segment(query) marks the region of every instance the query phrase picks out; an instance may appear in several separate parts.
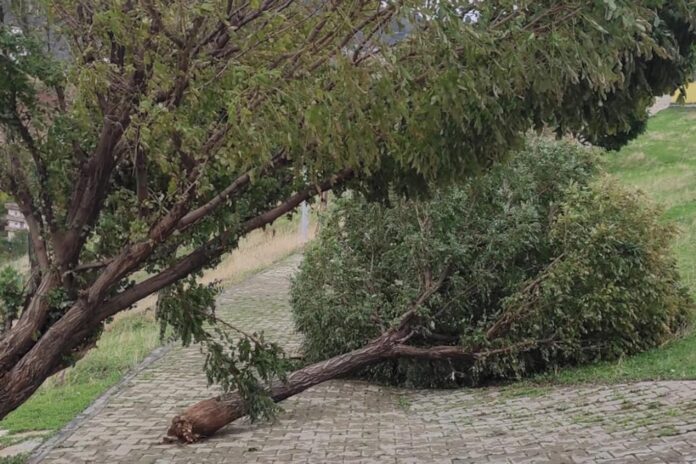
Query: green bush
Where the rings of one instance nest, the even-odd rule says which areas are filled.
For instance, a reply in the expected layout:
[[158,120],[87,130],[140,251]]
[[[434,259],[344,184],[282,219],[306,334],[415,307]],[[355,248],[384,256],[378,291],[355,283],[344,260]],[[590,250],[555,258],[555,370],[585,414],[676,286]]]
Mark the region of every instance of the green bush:
[[0,336],[4,330],[9,329],[11,323],[17,317],[23,302],[24,294],[21,275],[12,267],[7,266],[0,270]]
[[0,236],[0,262],[13,260],[18,258],[27,253],[28,241],[28,234],[22,231],[20,232],[16,232],[14,237],[10,239],[10,238]]
[[659,222],[659,211],[639,193],[628,191],[603,175],[595,152],[570,143],[535,140],[510,162],[460,186],[439,190],[429,201],[392,200],[389,205],[370,203],[358,196],[341,199],[323,221],[318,238],[308,248],[300,270],[292,285],[293,313],[298,330],[304,335],[304,348],[308,361],[315,361],[358,348],[393,324],[423,289],[423,275],[436,277],[445,268],[450,269],[445,283],[420,311],[419,324],[409,343],[417,345],[459,345],[483,349],[513,348],[475,363],[468,361],[389,360],[357,374],[382,381],[409,386],[442,386],[479,383],[493,379],[514,378],[554,367],[628,355],[659,344],[672,337],[686,322],[692,302],[680,282],[670,250],[674,227]]

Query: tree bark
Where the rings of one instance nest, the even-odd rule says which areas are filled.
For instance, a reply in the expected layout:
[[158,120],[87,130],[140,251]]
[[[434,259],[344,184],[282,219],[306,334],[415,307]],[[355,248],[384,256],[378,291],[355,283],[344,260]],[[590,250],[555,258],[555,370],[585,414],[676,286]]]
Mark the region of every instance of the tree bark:
[[[274,402],[278,402],[325,381],[341,376],[383,360],[396,357],[414,355],[418,357],[428,357],[428,352],[432,350],[434,359],[442,358],[445,351],[449,357],[462,357],[471,356],[473,360],[477,355],[471,354],[470,350],[456,346],[437,346],[417,348],[417,352],[411,352],[412,347],[404,344],[413,334],[410,326],[418,318],[417,311],[443,284],[449,273],[449,265],[445,265],[436,282],[432,280],[432,275],[429,270],[424,276],[425,287],[422,292],[402,315],[398,324],[394,327],[386,331],[363,347],[308,366],[293,372],[284,382],[276,381],[270,388],[269,395]],[[247,414],[247,407],[241,396],[236,391],[194,404],[181,415],[175,416],[168,431],[168,436],[185,443],[192,443],[212,434],[229,423]]]
[[35,335],[44,325],[47,317],[48,305],[45,295],[58,285],[59,279],[53,272],[43,276],[34,294],[28,302],[19,318],[7,335],[0,340],[0,379],[2,379],[2,373],[10,369],[23,355],[29,351],[35,342]]
[[[362,348],[315,363],[294,372],[288,376],[286,382],[276,381],[272,386],[269,393],[274,402],[278,402],[323,382],[349,373],[393,356],[394,350],[400,337],[398,333],[389,331]],[[174,417],[167,434],[185,443],[193,443],[204,437],[210,436],[229,423],[247,414],[247,408],[239,393],[233,392],[213,398],[204,400],[191,406],[180,415]]]
[[90,309],[78,302],[69,309],[64,316],[49,328],[18,361],[11,366],[0,371],[0,418],[5,416],[26,401],[42,384],[48,377],[69,364],[69,359],[65,356],[70,354],[71,350],[80,345],[90,333],[89,324]]
[[[408,338],[408,331],[393,329],[388,331],[362,348],[315,363],[293,372],[285,382],[275,381],[268,394],[274,402],[278,402],[328,380],[339,377],[384,360],[404,357],[435,360],[452,359],[468,360],[472,363],[490,356],[530,350],[542,344],[553,343],[553,338],[533,341],[524,341],[501,348],[484,350],[453,345],[429,346],[422,347],[407,345],[402,342]],[[241,396],[236,391],[198,402],[173,418],[167,434],[170,440],[191,443],[212,435],[226,425],[247,414],[247,408]]]

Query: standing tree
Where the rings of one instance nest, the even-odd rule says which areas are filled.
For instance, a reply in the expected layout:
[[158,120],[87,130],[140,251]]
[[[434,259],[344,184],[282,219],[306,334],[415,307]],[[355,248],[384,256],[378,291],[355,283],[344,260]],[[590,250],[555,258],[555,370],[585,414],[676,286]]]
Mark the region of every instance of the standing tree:
[[[696,21],[693,0],[494,0],[490,1],[364,0],[52,0],[42,14],[46,27],[30,28],[5,8],[0,11],[0,102],[1,146],[0,187],[16,199],[30,227],[30,240],[35,257],[22,309],[13,325],[0,339],[0,418],[19,406],[52,374],[74,363],[97,340],[106,320],[154,292],[163,292],[157,315],[186,343],[201,342],[208,346],[207,371],[210,379],[239,392],[244,411],[258,417],[273,407],[267,387],[285,371],[281,352],[256,334],[245,334],[215,323],[213,289],[196,284],[196,274],[235,247],[242,236],[271,223],[324,190],[351,185],[378,192],[418,188],[434,177],[446,179],[475,173],[517,147],[528,129],[546,127],[579,134],[592,141],[625,134],[644,115],[654,95],[672,92],[682,84],[691,70]],[[58,61],[45,36],[68,47],[72,57]]]

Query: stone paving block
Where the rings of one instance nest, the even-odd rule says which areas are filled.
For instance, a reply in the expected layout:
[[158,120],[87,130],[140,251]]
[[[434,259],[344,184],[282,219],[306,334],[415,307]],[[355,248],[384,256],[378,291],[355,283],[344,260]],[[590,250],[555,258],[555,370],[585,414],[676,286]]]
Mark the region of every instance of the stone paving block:
[[[219,389],[208,387],[202,370],[204,359],[197,346],[187,348],[175,348],[141,372],[111,398],[101,411],[85,420],[41,461],[45,464],[115,463],[139,464],[296,463],[434,464],[589,463],[696,463],[696,382],[672,381],[614,385],[557,387],[531,397],[507,398],[501,389],[451,390],[403,390],[354,381],[336,380],[314,387],[284,402],[284,411],[274,423],[252,424],[243,419],[223,429],[216,437],[195,446],[161,443],[171,416],[192,403],[219,393]],[[263,330],[267,338],[282,345],[290,355],[300,354],[301,338],[293,331],[288,299],[289,279],[301,259],[296,256],[223,291],[218,300],[218,315],[247,331]],[[406,399],[410,408],[398,407]]]

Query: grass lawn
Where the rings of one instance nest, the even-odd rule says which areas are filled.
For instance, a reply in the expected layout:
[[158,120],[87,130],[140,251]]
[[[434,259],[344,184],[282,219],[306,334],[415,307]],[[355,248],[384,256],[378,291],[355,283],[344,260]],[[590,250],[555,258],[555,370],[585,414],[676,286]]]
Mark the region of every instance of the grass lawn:
[[114,322],[99,340],[97,349],[93,349],[74,367],[50,379],[23,405],[0,422],[0,428],[7,430],[12,434],[22,432],[40,430],[48,433],[57,431],[83,410],[104,391],[119,380],[127,370],[139,363],[147,354],[159,344],[159,332],[151,312],[131,314],[120,318]]
[[[692,295],[696,298],[696,109],[670,108],[651,118],[646,132],[619,152],[607,154],[607,167],[610,173],[629,186],[642,190],[665,208],[664,219],[676,222],[680,229],[680,234],[674,245],[680,272]],[[692,328],[685,336],[654,350],[612,363],[601,363],[535,377],[534,382],[570,383],[589,382],[614,382],[644,380],[679,379],[696,379],[696,331]]]

